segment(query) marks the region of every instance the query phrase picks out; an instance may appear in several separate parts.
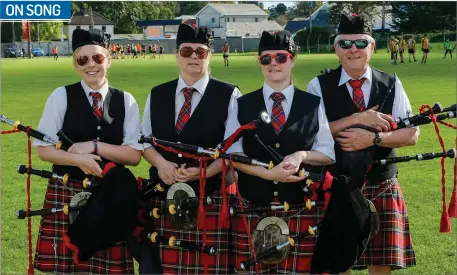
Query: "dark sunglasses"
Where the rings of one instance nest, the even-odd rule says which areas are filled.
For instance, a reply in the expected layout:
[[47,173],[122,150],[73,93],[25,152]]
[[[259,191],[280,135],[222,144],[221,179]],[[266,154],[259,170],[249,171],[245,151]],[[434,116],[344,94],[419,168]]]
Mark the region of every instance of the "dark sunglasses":
[[261,56],[258,57],[260,64],[264,65],[268,65],[271,64],[272,60],[275,59],[275,60],[278,64],[282,64],[286,63],[288,58],[293,58],[293,55],[289,53],[279,53],[275,54],[265,54]]
[[[102,54],[95,54],[91,57],[94,62],[98,64],[102,64],[104,61],[106,57]],[[88,63],[89,59],[89,57],[87,56],[79,56],[76,60],[79,66],[83,66]]]
[[366,48],[369,44],[368,40],[364,39],[350,40],[341,39],[343,40],[339,40],[339,46],[344,49],[349,49],[351,48],[354,43],[357,49],[362,49]]
[[205,59],[208,55],[209,51],[210,50],[205,48],[199,47],[195,50],[191,47],[190,46],[186,46],[179,49],[179,52],[182,57],[187,58],[191,57],[194,51],[199,59]]

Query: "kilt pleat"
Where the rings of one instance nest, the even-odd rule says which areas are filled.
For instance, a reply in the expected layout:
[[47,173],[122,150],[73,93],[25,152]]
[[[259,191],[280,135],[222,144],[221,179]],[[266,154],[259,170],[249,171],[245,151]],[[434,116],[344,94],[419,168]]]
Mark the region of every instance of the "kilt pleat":
[[[60,211],[58,214],[41,217],[34,262],[34,268],[42,272],[53,273],[71,273],[116,274],[134,274],[134,269],[133,260],[126,242],[120,242],[114,246],[105,250],[99,251],[91,258],[86,261],[81,261],[77,266],[73,261],[73,256],[71,250],[66,247],[62,238],[63,233],[67,232],[69,224],[69,217]],[[83,190],[81,184],[69,182],[66,187],[61,180],[50,179],[47,188],[43,208],[63,207],[65,204],[69,204],[73,195]]]
[[362,191],[367,199],[371,199],[384,189],[385,183],[392,186],[374,201],[380,220],[380,231],[374,238],[370,240],[364,253],[357,263],[353,267],[353,269],[364,269],[368,266],[390,266],[393,270],[417,265],[416,264],[416,259],[409,227],[409,220],[405,201],[399,183],[395,177],[384,182],[379,182],[375,184],[365,184]]
[[[160,252],[163,270],[163,274],[204,274],[204,260],[208,265],[208,274],[231,274],[232,269],[230,266],[229,254],[230,234],[230,229],[222,229],[218,227],[218,219],[221,206],[222,200],[219,194],[215,192],[213,195],[214,200],[214,204],[210,206],[205,206],[205,219],[206,241],[206,246],[214,246],[217,250],[216,255],[206,255],[202,253],[174,247],[159,243]],[[173,236],[180,240],[195,242],[201,244],[203,241],[203,231],[196,227],[188,230],[178,230],[172,224],[169,215],[162,215],[160,218],[155,220],[155,227],[158,233],[168,238]],[[166,201],[159,198],[155,198],[151,200],[153,206],[161,209],[166,206]]]
[[[268,265],[259,262],[259,274],[298,274],[309,273],[310,269],[313,252],[317,241],[318,231],[315,236],[308,236],[295,242],[295,246],[290,249],[288,255],[283,262],[278,264]],[[245,214],[251,237],[258,223],[262,218],[270,216],[275,216],[283,219],[288,224],[289,230],[289,236],[295,236],[300,233],[308,233],[308,227],[317,225],[323,218],[324,213],[323,202],[319,202],[310,209],[289,210],[288,212],[280,211],[271,212],[266,215],[262,215],[254,213]],[[234,273],[248,273],[256,272],[255,265],[246,271],[242,271],[240,267],[240,263],[249,259],[252,257],[249,246],[248,237],[242,217],[243,216],[239,215],[231,218],[233,248],[232,253],[232,264],[234,268]],[[245,207],[250,207],[249,201],[244,200]]]

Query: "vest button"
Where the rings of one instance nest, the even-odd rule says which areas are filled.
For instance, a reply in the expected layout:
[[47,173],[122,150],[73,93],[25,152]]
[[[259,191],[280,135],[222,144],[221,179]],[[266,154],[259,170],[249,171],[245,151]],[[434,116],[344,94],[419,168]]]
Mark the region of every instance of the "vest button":
[[178,157],[181,158],[182,156],[182,154],[178,154]]
[[274,184],[278,184],[278,181],[273,181]]
[[99,137],[96,138],[98,142],[100,139]]
[[279,142],[278,144],[277,142],[275,145],[276,148],[279,148],[280,146]]
[[274,191],[274,196],[278,196],[279,194],[279,192],[278,191]]
[[97,126],[97,130],[101,130],[101,126],[99,126],[101,125]]

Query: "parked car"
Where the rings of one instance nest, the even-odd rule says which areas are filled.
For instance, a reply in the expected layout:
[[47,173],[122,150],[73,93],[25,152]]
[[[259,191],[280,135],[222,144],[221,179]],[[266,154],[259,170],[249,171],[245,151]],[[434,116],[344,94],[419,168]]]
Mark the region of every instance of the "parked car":
[[14,49],[10,47],[11,48],[7,48],[5,51],[4,57],[7,58],[11,58],[15,57],[13,58],[20,56],[20,52],[15,49]]
[[44,58],[44,50],[41,48],[33,48],[32,51],[34,57],[39,56],[43,56]]

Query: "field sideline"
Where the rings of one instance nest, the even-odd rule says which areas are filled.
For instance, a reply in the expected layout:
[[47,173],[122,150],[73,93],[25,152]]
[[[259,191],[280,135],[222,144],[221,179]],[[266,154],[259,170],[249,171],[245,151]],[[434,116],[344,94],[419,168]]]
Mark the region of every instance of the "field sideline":
[[[451,219],[452,227],[451,233],[445,234],[439,233],[439,225],[441,214],[441,172],[439,159],[430,161],[399,163],[399,180],[403,190],[410,218],[410,223],[417,260],[417,266],[406,270],[395,271],[396,274],[456,274],[456,232],[455,219]],[[58,61],[46,57],[33,59],[1,59],[1,113],[12,120],[20,120],[23,124],[36,127],[40,119],[47,97],[55,88],[79,81],[79,77],[73,68],[69,57],[60,57]],[[2,186],[1,193],[2,233],[1,274],[26,273],[28,257],[27,242],[27,220],[18,220],[15,215],[17,210],[26,208],[25,176],[16,173],[16,167],[21,164],[27,164],[27,139],[24,133],[1,135],[1,180]],[[373,57],[372,66],[390,73],[396,72],[408,95],[415,114],[423,104],[433,104],[439,101],[446,107],[456,103],[456,59],[441,59],[444,53],[440,50],[430,52],[427,64],[420,64],[421,52],[416,53],[417,62],[409,63],[406,54],[406,62],[397,66],[390,65],[389,56],[385,50],[379,50]],[[176,78],[178,73],[174,55],[165,55],[165,59],[135,59],[113,60],[108,76],[111,85],[132,93],[138,102],[141,118],[148,93],[152,86]],[[239,55],[231,54],[229,67],[224,67],[222,55],[217,54],[212,57],[211,76],[237,84],[243,94],[262,87],[263,78],[254,53]],[[294,84],[299,88],[305,90],[309,81],[324,68],[335,68],[338,64],[336,56],[332,54],[320,54],[314,55],[302,54],[298,57],[293,73]],[[441,151],[437,136],[432,125],[422,126],[418,144],[414,147],[403,148],[397,151],[397,155],[402,156],[428,152],[437,152]],[[47,181],[33,175],[31,179],[32,209],[40,209],[42,205]],[[446,149],[456,146],[455,130],[439,125]],[[446,159],[446,168],[447,204],[452,190],[453,162]],[[50,170],[51,165],[40,161],[33,150],[32,162],[35,169]],[[137,176],[146,177],[148,166],[143,159],[139,166],[132,168],[133,173]],[[39,218],[32,219],[33,250],[35,248]],[[1,124],[2,130],[9,130],[12,126]],[[455,119],[447,121],[455,125]],[[360,274],[367,273],[362,271],[351,274]]]

